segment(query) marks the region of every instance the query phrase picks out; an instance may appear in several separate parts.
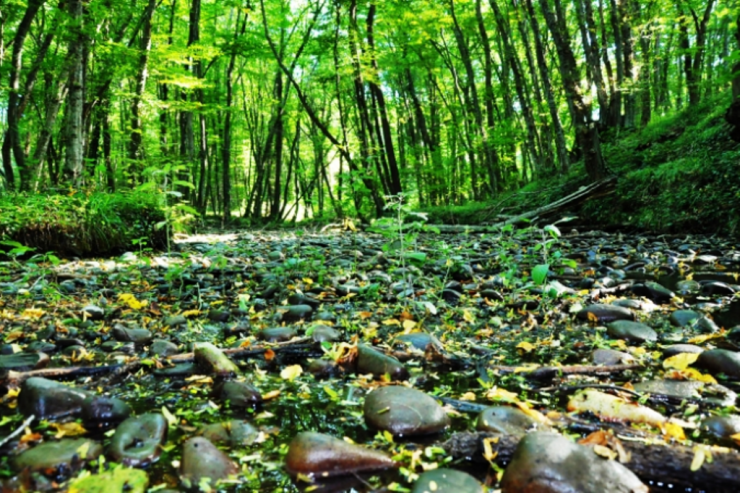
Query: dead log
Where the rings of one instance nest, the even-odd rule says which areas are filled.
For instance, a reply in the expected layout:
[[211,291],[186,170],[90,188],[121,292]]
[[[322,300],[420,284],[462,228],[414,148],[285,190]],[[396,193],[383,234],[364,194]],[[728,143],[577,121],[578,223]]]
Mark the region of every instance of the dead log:
[[[629,441],[622,439],[621,444],[631,456],[631,460],[625,465],[645,482],[662,483],[676,491],[702,491],[710,491],[714,493],[737,493],[740,482],[740,454],[735,451],[717,447],[711,448],[711,463],[706,459],[698,470],[692,472],[691,467],[696,453],[692,447],[682,445],[661,443],[652,443],[645,441]],[[519,438],[514,436],[503,436],[485,432],[461,432],[453,434],[442,446],[449,455],[456,459],[483,461],[484,448],[483,439],[498,437],[497,443],[488,442],[496,456],[493,461],[504,468],[510,461],[518,444]]]

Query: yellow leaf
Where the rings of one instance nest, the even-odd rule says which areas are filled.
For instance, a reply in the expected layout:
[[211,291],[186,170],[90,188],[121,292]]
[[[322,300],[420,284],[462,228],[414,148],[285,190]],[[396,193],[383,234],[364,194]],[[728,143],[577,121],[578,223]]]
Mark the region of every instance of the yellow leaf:
[[685,370],[699,358],[699,354],[693,353],[680,353],[666,359],[663,363],[663,367],[666,369],[670,369]]
[[686,437],[683,428],[677,424],[668,422],[663,425],[663,431],[666,436],[680,441],[686,440]]
[[83,426],[78,423],[74,422],[70,422],[68,423],[49,423],[50,427],[58,430],[54,438],[59,439],[66,436],[71,437],[87,434],[87,430]]
[[716,379],[710,375],[704,374],[693,368],[688,368],[681,371],[681,376],[688,379],[698,381],[709,384],[717,384]]
[[618,455],[617,452],[603,445],[593,445],[593,449],[596,454],[607,459],[612,460],[616,459]]
[[688,343],[695,344],[701,344],[707,341],[720,338],[724,338],[725,334],[724,330],[716,333],[696,336],[696,337],[689,339]]
[[400,326],[401,324],[402,323],[398,320],[394,318],[390,318],[392,319],[388,319],[384,320],[381,322],[382,324],[387,326],[396,325]]
[[33,318],[37,319],[42,317],[45,313],[44,311],[40,309],[31,308],[23,311],[22,316],[22,317],[29,318]]
[[517,344],[516,348],[524,350],[526,352],[530,352],[535,349],[535,346],[528,342],[524,341]]
[[13,331],[8,334],[5,340],[6,344],[17,340],[22,338],[24,336],[24,332],[22,331]]
[[310,278],[304,278],[302,279],[304,283],[310,286],[314,281]]
[[519,399],[517,394],[498,387],[495,387],[487,392],[486,397],[490,400],[500,400],[512,402],[515,402]]
[[394,443],[393,439],[393,435],[388,431],[386,430],[382,432],[385,439],[388,443]]
[[127,304],[130,308],[134,310],[138,310],[147,306],[149,302],[145,300],[143,301],[138,301],[134,295],[129,293],[123,293],[118,296],[118,300]]
[[690,468],[691,472],[695,472],[700,469],[705,461],[706,457],[706,450],[702,447],[698,446],[694,448],[695,454],[692,461]]
[[412,320],[404,320],[402,324],[402,326],[406,332],[409,332],[416,327],[417,324],[418,323]]
[[475,322],[475,318],[471,312],[467,310],[463,310],[463,318],[466,322],[470,323],[474,323]]
[[283,369],[280,374],[281,378],[292,381],[293,380],[302,374],[303,371],[301,365],[292,365]]
[[733,435],[732,435],[728,438],[731,438],[736,444],[740,445],[740,433],[738,433]]
[[274,391],[270,391],[265,394],[263,394],[262,399],[263,401],[267,401],[272,400],[276,398],[281,394],[281,390],[272,390]]
[[187,318],[188,317],[190,317],[200,315],[201,311],[196,309],[192,309],[194,310],[187,310],[183,312],[182,313],[181,315]]
[[591,312],[587,312],[587,317],[590,322],[594,322],[594,323],[598,322],[598,316]]
[[460,399],[460,400],[469,401],[475,401],[476,399],[476,397],[474,393],[472,392],[467,392],[461,396]]

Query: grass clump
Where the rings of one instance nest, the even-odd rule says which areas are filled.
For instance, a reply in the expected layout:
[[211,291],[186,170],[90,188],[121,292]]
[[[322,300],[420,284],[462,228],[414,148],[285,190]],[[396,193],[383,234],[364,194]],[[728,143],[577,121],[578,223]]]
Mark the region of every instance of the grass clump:
[[150,193],[93,193],[89,195],[78,193],[73,195],[38,195],[12,194],[0,197],[0,240],[10,240],[41,252],[54,252],[59,255],[83,257],[123,252],[130,249],[134,242],[146,238],[147,245],[156,248],[163,248],[167,245],[166,230],[163,226],[166,218],[159,197]]

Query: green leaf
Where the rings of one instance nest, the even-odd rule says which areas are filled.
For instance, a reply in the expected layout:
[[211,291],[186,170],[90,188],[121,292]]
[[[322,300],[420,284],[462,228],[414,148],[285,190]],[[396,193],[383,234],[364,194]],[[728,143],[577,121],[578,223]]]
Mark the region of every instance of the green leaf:
[[546,280],[549,269],[549,264],[541,264],[536,266],[532,269],[531,276],[534,283],[538,285],[542,285]]
[[549,233],[552,237],[556,239],[560,237],[561,233],[559,229],[554,225],[548,225],[543,228],[545,232]]

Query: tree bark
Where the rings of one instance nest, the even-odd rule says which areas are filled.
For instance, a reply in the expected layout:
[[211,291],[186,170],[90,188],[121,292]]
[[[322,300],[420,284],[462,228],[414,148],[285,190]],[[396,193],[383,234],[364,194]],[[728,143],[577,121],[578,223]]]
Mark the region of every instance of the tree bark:
[[83,5],[82,0],[68,0],[68,10],[72,24],[69,29],[71,33],[68,50],[72,55],[73,64],[69,79],[69,89],[67,97],[65,131],[66,138],[65,161],[65,175],[75,187],[80,185],[82,180],[84,149],[84,134],[83,121],[84,99],[84,61],[83,54],[85,37],[83,33]]

